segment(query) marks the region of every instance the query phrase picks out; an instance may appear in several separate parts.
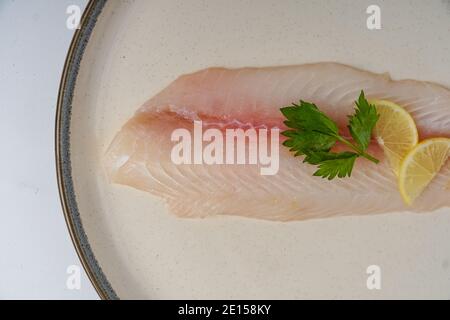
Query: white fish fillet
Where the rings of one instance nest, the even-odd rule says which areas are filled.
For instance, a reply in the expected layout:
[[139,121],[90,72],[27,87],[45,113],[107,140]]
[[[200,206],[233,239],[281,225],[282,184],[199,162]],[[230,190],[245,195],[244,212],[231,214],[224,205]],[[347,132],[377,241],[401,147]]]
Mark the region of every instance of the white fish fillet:
[[413,207],[408,208],[403,204],[398,190],[396,178],[375,142],[371,143],[370,152],[382,160],[378,166],[364,159],[357,159],[351,178],[328,180],[312,176],[315,167],[301,162],[301,158],[294,158],[285,147],[280,146],[280,167],[278,173],[272,176],[261,176],[258,165],[174,165],[169,155],[174,144],[170,139],[172,131],[177,128],[186,128],[192,131],[192,120],[196,119],[230,125],[234,123],[283,128],[280,107],[302,100],[313,102],[345,130],[348,115],[354,112],[354,100],[358,97],[360,90],[364,90],[367,98],[391,100],[406,108],[415,119],[422,139],[435,136],[450,136],[450,90],[436,84],[411,80],[394,81],[387,75],[376,74],[335,63],[320,63],[306,65],[279,67],[234,69],[212,68],[182,76],[142,106],[118,133],[107,152],[105,162],[109,178],[112,182],[129,186],[160,196],[166,201],[171,212],[182,217],[204,217],[218,215],[232,215],[271,220],[285,221],[346,215],[361,215],[403,211],[428,212],[438,208],[450,206],[450,166],[448,162]]

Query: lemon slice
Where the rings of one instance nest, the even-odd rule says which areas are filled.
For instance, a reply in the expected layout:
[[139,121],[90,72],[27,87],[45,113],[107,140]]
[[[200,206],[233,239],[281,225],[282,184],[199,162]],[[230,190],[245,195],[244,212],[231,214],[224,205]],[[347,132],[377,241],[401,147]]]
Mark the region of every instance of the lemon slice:
[[442,167],[447,160],[450,154],[450,138],[432,138],[421,142],[407,154],[401,165],[399,173],[399,190],[406,204],[411,205],[414,201],[425,189]]
[[408,152],[418,144],[418,132],[414,121],[410,114],[404,109],[398,105],[389,101],[381,100],[374,100],[369,102],[375,106],[380,117],[373,131],[374,136],[379,144],[383,148],[384,153],[397,177],[398,175],[401,163]]

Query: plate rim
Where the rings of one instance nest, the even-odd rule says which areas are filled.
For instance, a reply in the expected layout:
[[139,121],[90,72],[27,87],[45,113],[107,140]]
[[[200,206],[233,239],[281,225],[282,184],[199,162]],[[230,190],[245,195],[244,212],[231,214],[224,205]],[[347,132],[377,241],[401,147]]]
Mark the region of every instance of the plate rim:
[[81,62],[90,37],[94,29],[97,20],[105,5],[108,0],[89,0],[81,18],[79,26],[76,30],[72,39],[65,61],[60,81],[57,101],[55,123],[55,156],[57,180],[59,195],[63,213],[70,236],[80,261],[99,297],[104,300],[115,300],[119,298],[101,268],[93,252],[82,224],[81,217],[79,213],[73,184],[70,151],[70,132],[72,101]]

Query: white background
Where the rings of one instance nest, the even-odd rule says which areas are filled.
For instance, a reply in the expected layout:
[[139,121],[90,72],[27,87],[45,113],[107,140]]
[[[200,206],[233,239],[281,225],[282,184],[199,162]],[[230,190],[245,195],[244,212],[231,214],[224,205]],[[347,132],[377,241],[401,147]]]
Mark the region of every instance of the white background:
[[81,284],[80,290],[69,290],[66,285],[68,275],[67,268],[71,265],[81,265],[71,242],[61,209],[57,188],[54,155],[54,122],[59,82],[67,51],[74,32],[66,27],[67,14],[66,10],[69,5],[76,4],[83,10],[88,0],[0,0],[0,184],[0,299],[98,299],[97,295],[82,269]]

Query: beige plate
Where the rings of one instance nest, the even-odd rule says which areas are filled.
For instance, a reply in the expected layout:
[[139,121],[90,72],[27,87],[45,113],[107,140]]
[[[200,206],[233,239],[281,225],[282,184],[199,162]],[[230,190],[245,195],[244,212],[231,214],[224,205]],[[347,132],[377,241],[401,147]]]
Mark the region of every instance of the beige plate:
[[[106,181],[100,160],[113,136],[140,105],[179,75],[210,66],[270,66],[322,61],[336,61],[377,72],[389,71],[394,78],[410,78],[435,81],[450,87],[450,13],[448,1],[377,1],[381,8],[382,30],[369,31],[366,27],[366,9],[373,1],[250,0],[246,1],[142,0],[138,1],[108,1],[103,9],[100,1],[90,5],[82,30],[78,32],[68,60],[60,94],[57,129],[57,159],[62,198],[70,231],[87,270],[101,296],[105,298],[253,298],[450,298],[450,210],[424,215],[394,213],[372,217],[349,217],[305,222],[277,223],[229,217],[195,220],[178,219],[168,214],[160,200],[145,193],[119,185],[111,185]],[[366,270],[371,264],[381,267],[381,290],[368,290]],[[77,61],[82,57],[79,73]]]

